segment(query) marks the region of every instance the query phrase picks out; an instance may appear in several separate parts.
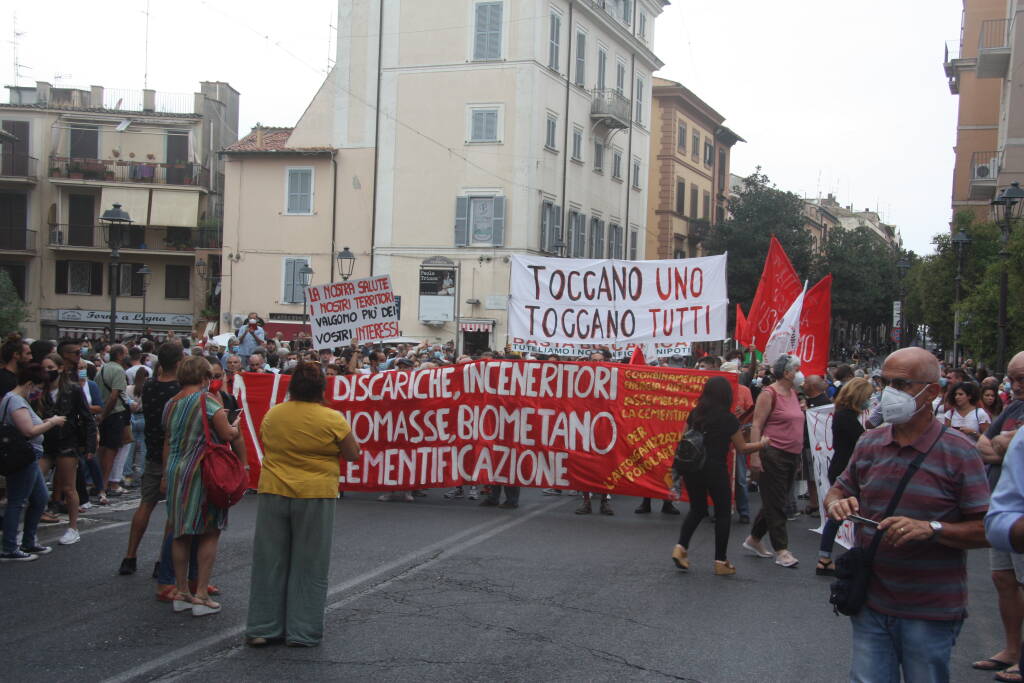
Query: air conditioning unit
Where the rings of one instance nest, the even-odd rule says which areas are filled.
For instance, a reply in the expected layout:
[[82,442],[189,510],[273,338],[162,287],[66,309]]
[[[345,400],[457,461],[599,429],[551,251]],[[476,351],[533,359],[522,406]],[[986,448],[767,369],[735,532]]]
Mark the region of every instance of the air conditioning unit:
[[240,315],[235,315],[233,319],[233,329],[237,329],[242,326],[246,319]]
[[998,170],[998,158],[993,158],[988,161],[989,162],[977,164],[974,169],[974,178],[981,180],[995,180]]

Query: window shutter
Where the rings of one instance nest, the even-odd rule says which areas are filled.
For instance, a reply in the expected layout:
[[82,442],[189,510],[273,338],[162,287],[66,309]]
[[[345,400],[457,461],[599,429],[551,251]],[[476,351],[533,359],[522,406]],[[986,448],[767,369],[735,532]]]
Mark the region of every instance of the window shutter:
[[295,294],[296,270],[298,259],[288,258],[285,263],[284,283],[284,303],[294,303],[296,300]]
[[475,14],[474,59],[499,59],[501,54],[501,24],[502,4],[497,2],[477,4]]
[[581,87],[585,87],[585,69],[586,47],[586,35],[582,33],[577,33],[576,58],[576,73],[575,84]]
[[594,253],[595,258],[604,258],[605,228],[605,223],[602,219],[599,223],[597,230],[597,244],[595,254]]
[[583,214],[578,214],[578,223],[575,255],[581,258],[586,256],[586,216]]
[[549,224],[551,213],[551,205],[546,202],[542,202],[541,209],[539,243],[539,251],[544,252],[548,250],[549,240],[548,241]]
[[483,120],[484,116],[484,111],[477,110],[472,112],[471,135],[471,140],[476,141],[484,138],[484,124]]
[[489,10],[489,28],[487,44],[488,57],[492,59],[497,59],[501,57],[501,37],[502,15],[502,4],[497,2],[490,5]]
[[66,294],[68,291],[68,261],[64,260],[57,260],[55,264],[55,294]]
[[489,15],[489,6],[480,2],[475,9],[474,59],[485,59],[487,50],[487,35]]
[[470,199],[467,197],[457,197],[456,201],[455,222],[455,231],[454,240],[455,246],[468,246],[469,242],[469,211]]
[[550,235],[549,234],[550,242],[549,251],[555,253],[559,252],[556,246],[561,241],[562,227],[562,208],[555,204],[552,208],[552,217]]
[[506,198],[498,196],[493,198],[492,240],[493,246],[504,246],[505,213]]
[[[91,294],[98,295],[103,294],[103,273],[105,267],[103,263],[93,262],[91,265]],[[110,283],[110,286],[115,286],[115,283]]]
[[144,264],[130,264],[130,268],[132,269],[131,290],[131,296],[143,296],[143,277],[139,272],[143,265]]

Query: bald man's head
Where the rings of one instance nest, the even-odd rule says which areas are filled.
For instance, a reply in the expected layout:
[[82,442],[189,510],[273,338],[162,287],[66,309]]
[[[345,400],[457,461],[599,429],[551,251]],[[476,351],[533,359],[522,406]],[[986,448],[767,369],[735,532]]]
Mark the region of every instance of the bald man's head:
[[[907,347],[894,352],[887,357],[883,365],[883,373],[887,376],[900,376],[907,378],[937,383],[941,375],[940,364],[933,354],[921,347]],[[886,369],[897,369],[910,374],[889,375]]]
[[818,375],[810,375],[805,380],[803,386],[805,395],[809,397],[815,397],[824,392],[826,388],[826,384],[823,378]]
[[1006,373],[1009,376],[1011,384],[1011,392],[1016,400],[1024,400],[1024,381],[1017,380],[1024,380],[1024,350],[1014,355],[1007,366]]

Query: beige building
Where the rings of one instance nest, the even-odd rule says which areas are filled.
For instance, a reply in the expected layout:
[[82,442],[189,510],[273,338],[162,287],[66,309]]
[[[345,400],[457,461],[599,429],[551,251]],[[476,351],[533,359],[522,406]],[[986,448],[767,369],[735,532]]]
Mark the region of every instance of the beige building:
[[711,227],[725,220],[728,205],[731,147],[742,138],[723,125],[725,118],[682,84],[660,78],[654,78],[653,94],[650,177],[649,185],[652,190],[648,204],[646,239],[648,259],[686,258],[703,254],[702,243]]
[[[214,274],[219,266],[222,173],[215,152],[228,140],[237,139],[238,93],[225,83],[203,82],[198,93],[179,95],[142,91],[58,88],[42,81],[31,87],[9,86],[10,103],[0,105],[0,125],[11,137],[0,146],[0,268],[8,273],[30,312],[25,327],[29,336],[99,335],[110,323],[111,288],[117,293],[117,335],[141,332],[146,326],[165,334],[167,330],[187,331],[204,310],[217,307],[207,296],[209,281],[196,276],[196,256],[204,256]],[[98,218],[116,203],[131,216],[131,225],[113,234],[119,245],[119,265],[111,268],[110,233]]]
[[[302,304],[281,300],[295,294],[288,278],[288,258],[309,259],[314,282],[327,282],[336,250],[348,245],[357,257],[354,277],[389,273],[402,303],[402,334],[434,341],[457,339],[470,350],[505,346],[510,254],[526,253],[580,257],[644,258],[649,170],[652,72],[662,65],[652,51],[656,19],[667,0],[453,0],[443,3],[416,3],[393,0],[339,0],[340,34],[336,66],[278,152],[250,153],[227,149],[228,200],[225,212],[225,254],[234,286],[226,282],[221,322],[255,310],[271,321],[298,316]],[[453,306],[435,295],[442,275],[455,279],[458,289]],[[251,202],[268,196],[259,217],[243,218]],[[294,195],[302,217],[288,209]]]
[[1019,178],[1024,165],[1024,95],[1012,89],[1013,54],[1024,54],[1024,36],[1021,25],[1013,21],[1019,3],[1014,0],[964,0],[960,40],[946,43],[943,65],[951,93],[959,97],[951,212],[971,211],[981,220],[990,220],[990,202],[1000,188]]
[[[902,239],[897,228],[893,225],[883,222],[876,211],[866,208],[862,211],[856,211],[852,205],[841,206],[833,194],[829,194],[824,198],[804,199],[805,228],[815,242],[815,251],[822,249],[829,231],[837,227],[847,230],[855,230],[860,227],[866,228],[881,241],[894,250],[902,248]],[[809,213],[815,220],[807,220]]]

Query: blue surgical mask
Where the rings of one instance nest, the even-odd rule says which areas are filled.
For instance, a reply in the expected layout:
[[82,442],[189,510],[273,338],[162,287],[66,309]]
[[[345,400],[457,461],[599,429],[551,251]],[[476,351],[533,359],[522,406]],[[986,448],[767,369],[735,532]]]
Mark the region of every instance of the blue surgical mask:
[[78,370],[78,379],[81,380],[86,380],[88,376],[87,370],[85,369],[82,369]]
[[236,346],[231,346],[230,348],[230,352],[233,353],[237,353],[239,348],[236,344]]
[[1003,391],[1008,394],[1012,393],[1011,392],[1011,382],[1007,382],[1003,384]]
[[939,378],[939,384],[942,388],[946,388],[948,384],[948,378],[944,377]]

